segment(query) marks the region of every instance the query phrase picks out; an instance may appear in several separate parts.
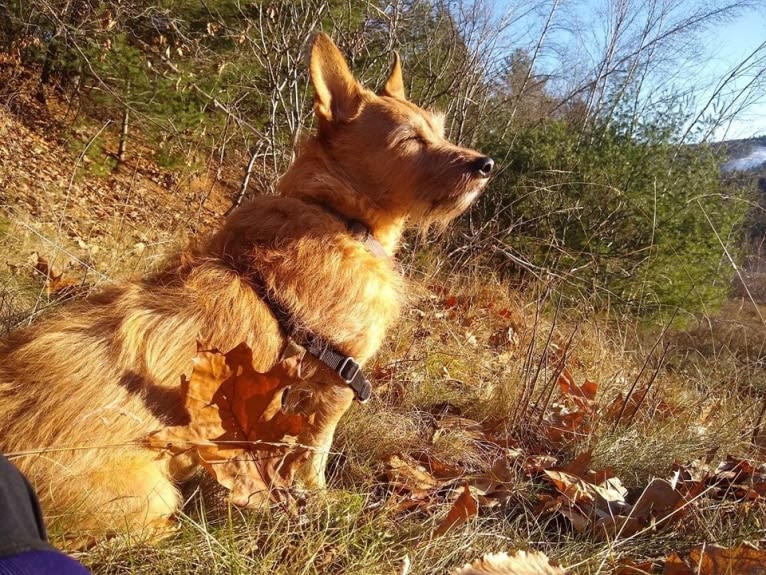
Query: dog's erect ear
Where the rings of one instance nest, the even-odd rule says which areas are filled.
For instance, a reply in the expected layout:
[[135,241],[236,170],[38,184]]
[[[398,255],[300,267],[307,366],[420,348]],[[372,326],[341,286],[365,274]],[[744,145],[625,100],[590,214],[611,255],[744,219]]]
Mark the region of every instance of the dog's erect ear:
[[394,61],[387,81],[380,94],[382,95],[404,100],[406,99],[402,74],[400,57],[397,52],[394,52]]
[[358,113],[361,102],[361,88],[352,75],[344,57],[328,35],[319,32],[314,37],[312,42],[309,67],[311,80],[315,91],[314,109],[317,116],[329,122],[350,120]]

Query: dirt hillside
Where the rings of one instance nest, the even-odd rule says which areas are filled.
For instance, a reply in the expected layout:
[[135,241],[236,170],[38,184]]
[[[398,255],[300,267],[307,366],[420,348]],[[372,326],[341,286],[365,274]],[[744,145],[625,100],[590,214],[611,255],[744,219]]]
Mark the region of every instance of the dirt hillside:
[[231,190],[222,182],[214,182],[201,168],[173,171],[160,167],[152,159],[153,150],[138,143],[123,163],[116,162],[116,131],[113,125],[100,126],[92,122],[75,121],[68,113],[66,103],[52,96],[41,104],[19,81],[12,98],[6,93],[0,101],[0,248],[3,252],[0,286],[4,291],[3,302],[8,303],[8,294],[29,287],[26,283],[40,257],[69,283],[87,283],[90,287],[111,278],[127,277],[151,270],[172,251],[184,245],[189,237],[204,233],[215,227],[231,204]]

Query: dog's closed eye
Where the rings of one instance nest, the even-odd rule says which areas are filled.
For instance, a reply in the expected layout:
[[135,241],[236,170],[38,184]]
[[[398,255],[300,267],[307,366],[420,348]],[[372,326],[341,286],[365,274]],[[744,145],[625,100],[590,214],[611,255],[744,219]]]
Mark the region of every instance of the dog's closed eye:
[[408,135],[399,140],[398,145],[411,145],[416,144],[419,146],[425,146],[426,142],[424,138],[419,134],[415,133]]

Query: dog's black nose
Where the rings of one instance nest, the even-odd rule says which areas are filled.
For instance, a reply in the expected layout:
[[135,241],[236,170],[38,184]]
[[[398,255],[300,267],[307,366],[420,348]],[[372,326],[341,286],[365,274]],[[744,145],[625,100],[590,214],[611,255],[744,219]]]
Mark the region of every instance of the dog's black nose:
[[494,162],[492,158],[484,156],[477,159],[474,163],[474,167],[481,177],[487,178],[491,173],[494,166]]

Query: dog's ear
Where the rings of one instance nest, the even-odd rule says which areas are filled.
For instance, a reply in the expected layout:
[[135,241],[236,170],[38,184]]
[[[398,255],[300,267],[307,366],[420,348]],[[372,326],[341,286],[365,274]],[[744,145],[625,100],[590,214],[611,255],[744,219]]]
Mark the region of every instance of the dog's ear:
[[352,75],[344,57],[328,35],[320,32],[314,36],[311,48],[309,67],[311,80],[315,90],[314,109],[317,116],[329,122],[350,120],[357,115],[361,104],[361,88]]
[[397,52],[394,52],[394,61],[387,81],[380,93],[380,95],[388,96],[402,100],[406,100],[402,75],[401,64],[400,58]]

